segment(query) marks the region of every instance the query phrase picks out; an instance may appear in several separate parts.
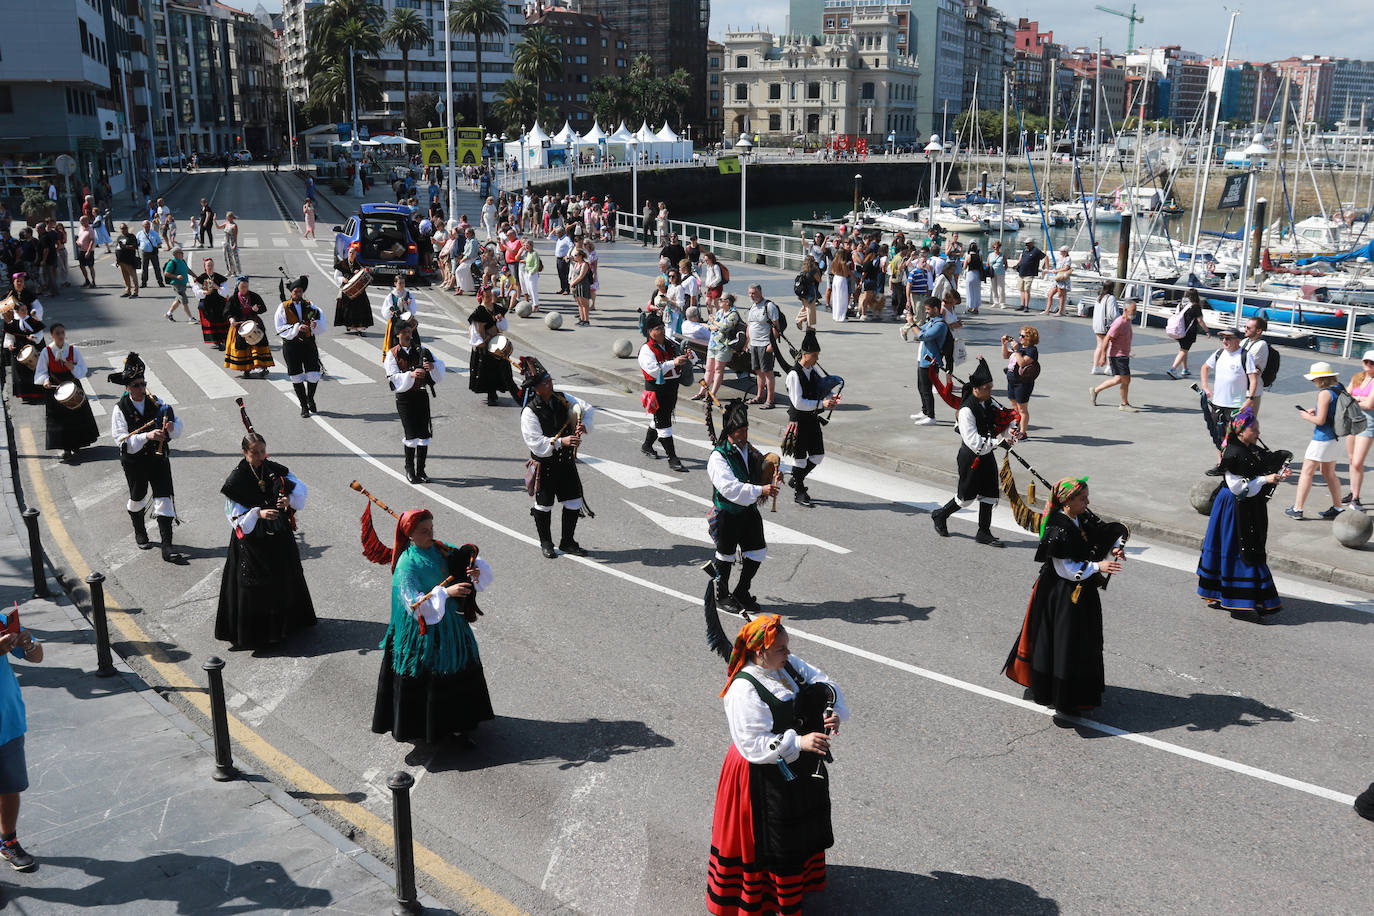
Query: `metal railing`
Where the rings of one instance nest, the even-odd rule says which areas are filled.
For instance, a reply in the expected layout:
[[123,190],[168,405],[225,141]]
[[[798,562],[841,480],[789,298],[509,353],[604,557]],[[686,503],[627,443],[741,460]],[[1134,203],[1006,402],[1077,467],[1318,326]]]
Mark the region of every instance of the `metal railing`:
[[[695,236],[704,248],[713,252],[718,258],[788,270],[799,270],[806,254],[802,238],[754,231],[741,232],[739,228],[734,229],[701,223],[670,219],[668,227],[670,233],[677,233],[684,245],[690,236]],[[616,215],[617,238],[636,239],[636,231],[646,231],[641,218],[629,212],[618,211]],[[656,235],[656,225],[652,221],[646,230]]]
[[[509,190],[523,187],[527,184],[536,185],[568,181],[570,168],[563,166],[512,171],[503,167],[497,172],[497,190]],[[639,173],[648,173],[653,171],[716,167],[715,157],[699,155],[690,160],[653,162],[641,162],[638,166]],[[590,176],[631,173],[631,164],[616,162],[599,162],[592,164],[578,164],[570,171],[573,181]]]

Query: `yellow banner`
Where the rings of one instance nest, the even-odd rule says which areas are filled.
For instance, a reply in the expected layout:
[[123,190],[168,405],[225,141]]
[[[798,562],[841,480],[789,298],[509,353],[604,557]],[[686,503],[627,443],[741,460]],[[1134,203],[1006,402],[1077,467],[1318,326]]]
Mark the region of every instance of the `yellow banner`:
[[479,128],[457,128],[455,132],[455,156],[458,165],[480,165],[482,158],[483,131]]
[[447,163],[445,128],[426,128],[419,130],[422,163],[426,165],[442,165]]
[[738,156],[725,156],[717,159],[719,174],[733,174],[740,173],[741,169],[740,161]]

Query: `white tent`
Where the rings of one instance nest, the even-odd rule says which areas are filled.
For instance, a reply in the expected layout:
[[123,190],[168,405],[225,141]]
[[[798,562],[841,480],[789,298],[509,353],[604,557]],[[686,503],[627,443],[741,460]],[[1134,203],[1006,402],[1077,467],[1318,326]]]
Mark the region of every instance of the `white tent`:
[[676,143],[679,139],[678,135],[671,129],[666,119],[662,128],[657,132],[656,136],[657,140]]
[[613,134],[608,138],[610,142],[627,143],[631,140],[633,136],[628,130],[623,120]]
[[537,147],[542,146],[542,142],[551,139],[540,127],[536,122],[523,138],[523,142],[532,147]]
[[608,139],[608,135],[600,127],[598,122],[594,120],[593,127],[584,135],[579,140],[580,144],[593,145],[599,145],[602,140]]
[[386,146],[400,146],[419,145],[418,141],[413,140],[397,135],[385,135],[375,137],[376,143]]
[[552,139],[555,144],[566,147],[570,143],[575,143],[579,141],[580,137],[572,127],[569,122],[565,120],[564,126]]

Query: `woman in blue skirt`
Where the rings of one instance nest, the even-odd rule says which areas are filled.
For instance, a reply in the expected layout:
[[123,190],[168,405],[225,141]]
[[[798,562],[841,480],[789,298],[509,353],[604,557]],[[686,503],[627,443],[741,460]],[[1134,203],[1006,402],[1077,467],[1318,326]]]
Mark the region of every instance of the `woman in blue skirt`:
[[1255,611],[1261,618],[1281,610],[1281,601],[1266,561],[1267,503],[1276,485],[1292,473],[1285,463],[1292,453],[1270,451],[1259,442],[1258,420],[1249,407],[1238,412],[1231,422],[1218,467],[1212,472],[1224,478],[1214,500],[1198,566],[1198,594],[1210,607],[1232,611]]

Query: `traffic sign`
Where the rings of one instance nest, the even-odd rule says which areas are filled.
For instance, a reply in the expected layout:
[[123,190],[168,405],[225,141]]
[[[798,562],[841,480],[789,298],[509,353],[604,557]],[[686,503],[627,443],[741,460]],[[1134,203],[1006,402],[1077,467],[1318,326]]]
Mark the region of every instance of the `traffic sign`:
[[71,177],[77,172],[77,164],[73,157],[66,154],[62,154],[55,158],[55,167],[60,174],[65,177]]
[[352,154],[355,156],[361,155],[362,149],[361,143],[355,139],[351,145],[350,149]]

